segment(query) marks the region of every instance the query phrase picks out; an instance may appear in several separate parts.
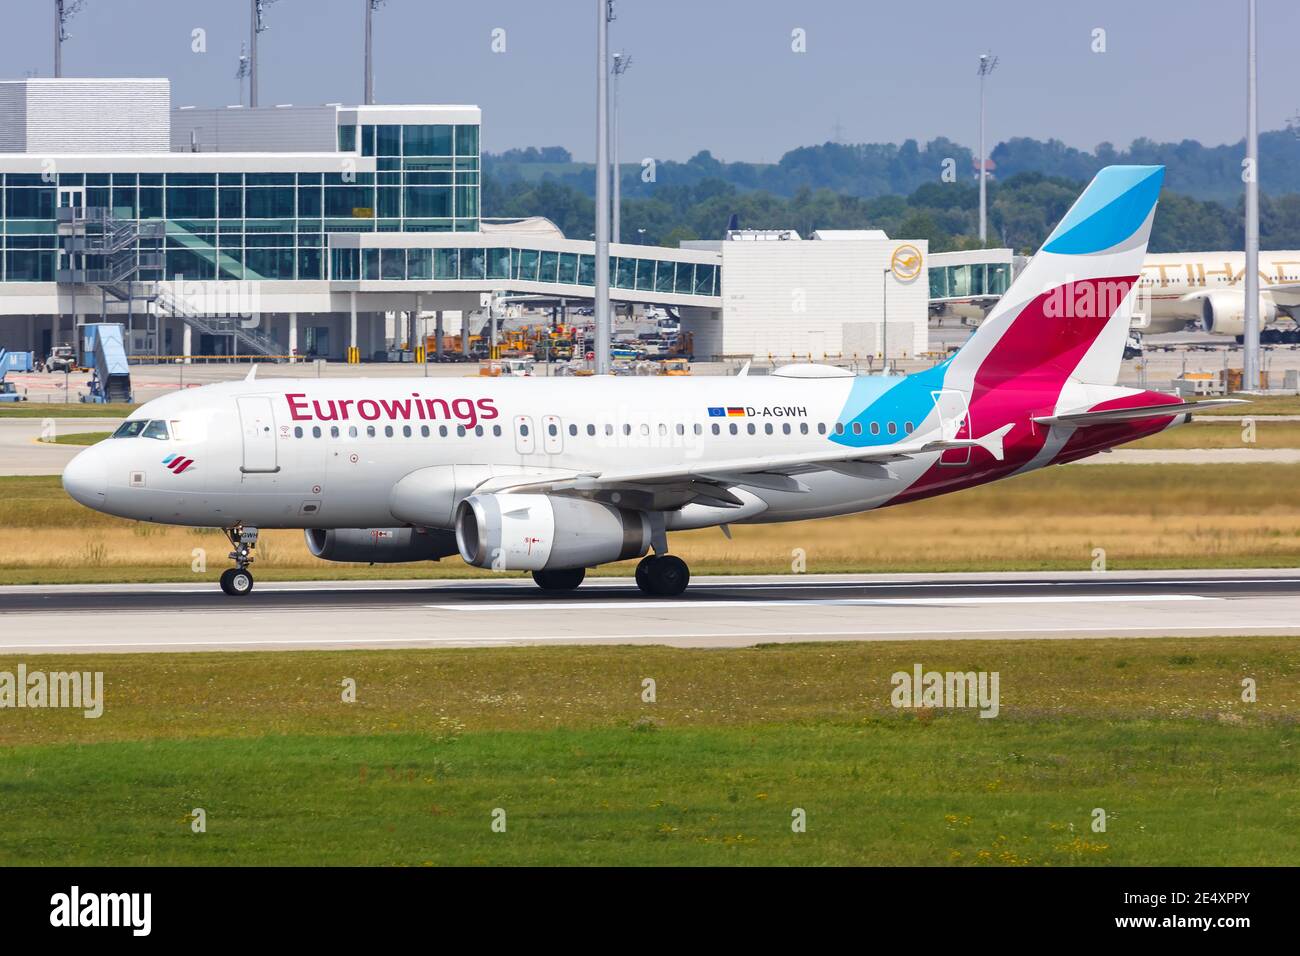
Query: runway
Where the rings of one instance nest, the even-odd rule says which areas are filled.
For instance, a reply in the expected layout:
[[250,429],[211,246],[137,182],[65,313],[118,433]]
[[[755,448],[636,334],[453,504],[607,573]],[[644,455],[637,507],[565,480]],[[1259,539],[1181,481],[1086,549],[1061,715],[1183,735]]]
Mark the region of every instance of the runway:
[[625,578],[590,578],[577,592],[543,594],[528,580],[477,581],[260,583],[248,598],[227,598],[212,584],[0,587],[0,653],[231,651],[576,644],[656,644],[685,647],[738,647],[770,642],[837,640],[979,639],[991,640],[1275,634],[1300,635],[1300,569],[1283,570],[911,575],[799,575],[698,578],[679,599],[647,599]]

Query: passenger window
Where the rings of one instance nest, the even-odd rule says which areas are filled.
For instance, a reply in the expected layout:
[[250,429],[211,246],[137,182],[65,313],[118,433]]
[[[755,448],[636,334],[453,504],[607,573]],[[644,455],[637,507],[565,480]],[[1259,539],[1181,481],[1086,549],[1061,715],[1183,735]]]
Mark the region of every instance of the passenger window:
[[824,435],[826,432],[826,426],[824,422],[819,422],[817,428],[819,435]]
[[315,438],[320,438],[322,433],[320,426],[314,426],[312,429],[312,436]]
[[149,421],[143,432],[143,437],[162,440],[166,440],[168,436],[167,423],[162,420]]
[[385,436],[390,438],[393,437],[394,433],[393,427],[391,426],[385,426],[385,431],[384,429]]
[[294,438],[303,438],[303,430],[301,426],[295,426],[294,431]]
[[568,428],[570,436],[577,436],[578,432],[578,429],[576,425],[571,423]]
[[872,435],[880,435],[880,427],[878,422],[872,422],[870,426],[870,431]]
[[594,436],[596,433],[595,424],[587,424],[587,434],[590,436]]
[[769,435],[773,434],[773,427],[771,423],[766,423],[764,427],[765,433]]
[[897,434],[897,427],[896,423],[892,422],[887,423],[887,431],[891,436]]
[[340,437],[340,431],[338,426],[331,426],[330,431],[330,437],[336,439]]
[[112,436],[114,438],[127,438],[139,436],[144,429],[148,424],[148,420],[135,420],[125,422],[116,429]]
[[843,435],[845,430],[843,423],[836,422],[834,429],[836,435]]
[[791,427],[789,423],[783,423],[783,434],[787,435],[791,434]]
[[482,437],[484,433],[483,426],[479,425],[475,426],[474,430],[476,437]]
[[358,437],[359,432],[357,426],[349,426],[348,434],[350,438],[354,438]]
[[716,436],[720,434],[720,427],[718,424],[714,423],[711,428],[712,434]]
[[420,432],[422,437],[426,438],[430,437],[430,429],[428,425],[422,425]]
[[[519,432],[521,436],[526,437],[529,433],[529,428],[527,424],[521,424],[519,426]],[[463,434],[463,426],[459,426],[458,433]]]
[[736,423],[729,423],[729,430],[732,435],[738,434],[738,427]]
[[494,425],[492,430],[494,437],[500,437],[502,433],[501,426],[499,425]]
[[852,431],[854,435],[862,435],[862,423],[856,421],[852,423]]
[[408,438],[412,436],[412,428],[408,425],[403,425],[402,432],[403,436]]
[[[466,434],[466,429],[464,425],[457,425],[457,437],[464,437]],[[523,433],[527,435],[526,426],[523,426]]]
[[807,422],[801,422],[800,425],[800,431],[801,435],[807,435],[809,430]]
[[754,423],[747,423],[747,430],[748,434],[752,435],[756,433],[756,427]]
[[376,437],[377,432],[375,426],[371,425],[372,426],[367,426],[367,437],[372,438]]
[[446,425],[439,425],[439,436],[445,439],[448,435],[448,429]]
[[905,423],[904,427],[907,434],[911,434],[914,430],[914,425],[911,421]]
[[[549,423],[547,426],[548,435],[551,437],[555,437],[558,433],[557,426],[553,423]],[[481,429],[479,433],[481,434]]]

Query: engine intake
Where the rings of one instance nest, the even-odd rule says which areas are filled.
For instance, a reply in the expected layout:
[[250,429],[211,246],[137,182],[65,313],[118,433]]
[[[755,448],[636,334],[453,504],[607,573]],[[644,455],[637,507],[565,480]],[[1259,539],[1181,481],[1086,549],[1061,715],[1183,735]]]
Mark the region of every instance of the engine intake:
[[641,557],[650,548],[651,528],[644,513],[584,499],[534,494],[488,493],[469,496],[458,504],[455,526],[456,541],[462,558],[471,565],[497,570],[521,570],[528,571],[583,568],[609,562]]
[[[1205,330],[1213,334],[1229,336],[1242,336],[1245,330],[1245,313],[1244,293],[1226,290],[1205,296],[1202,300],[1202,322]],[[1276,305],[1271,298],[1260,295],[1259,300],[1259,316],[1261,328],[1274,322],[1277,315]]]
[[387,529],[307,529],[305,535],[308,548],[315,557],[330,561],[370,563],[394,563],[436,560],[457,553],[454,535],[450,531],[422,530],[411,528],[391,528]]

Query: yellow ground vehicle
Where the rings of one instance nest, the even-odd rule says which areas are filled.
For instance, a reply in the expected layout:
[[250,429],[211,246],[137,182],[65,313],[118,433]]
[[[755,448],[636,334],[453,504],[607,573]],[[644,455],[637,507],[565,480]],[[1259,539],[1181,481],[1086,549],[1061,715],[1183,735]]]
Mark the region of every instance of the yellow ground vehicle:
[[660,374],[670,376],[679,376],[690,375],[691,371],[689,361],[683,358],[670,359],[660,362]]

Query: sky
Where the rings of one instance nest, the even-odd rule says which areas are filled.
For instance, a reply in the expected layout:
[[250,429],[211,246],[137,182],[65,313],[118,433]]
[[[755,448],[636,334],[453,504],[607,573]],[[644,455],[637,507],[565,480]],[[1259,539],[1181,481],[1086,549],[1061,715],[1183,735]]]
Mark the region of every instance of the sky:
[[[978,54],[991,49],[1000,60],[986,87],[988,145],[1015,136],[1054,138],[1088,150],[1104,140],[1121,147],[1142,136],[1161,141],[1198,140],[1207,145],[1239,141],[1245,130],[1246,0],[1065,0],[901,3],[861,0],[616,0],[609,48],[632,54],[620,97],[622,159],[684,159],[705,148],[720,160],[774,162],[790,148],[826,142],[896,142],[945,136],[974,148],[978,141]],[[483,108],[483,150],[560,144],[582,161],[594,158],[596,0],[388,0],[374,16],[377,103],[466,103]],[[64,76],[165,76],[172,81],[173,106],[238,103],[237,59],[248,36],[250,0],[83,0],[63,49]],[[266,9],[267,30],[259,36],[260,105],[361,101],[364,0],[274,0]],[[1300,2],[1259,0],[1259,115],[1261,131],[1282,128],[1300,109],[1290,54],[1300,30]],[[53,75],[53,0],[1,0],[0,76]]]

